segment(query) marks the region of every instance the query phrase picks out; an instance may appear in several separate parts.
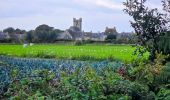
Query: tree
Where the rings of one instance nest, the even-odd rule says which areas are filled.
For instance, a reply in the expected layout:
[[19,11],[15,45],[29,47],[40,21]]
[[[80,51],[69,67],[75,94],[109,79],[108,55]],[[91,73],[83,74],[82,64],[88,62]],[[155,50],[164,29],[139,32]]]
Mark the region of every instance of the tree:
[[[170,21],[170,16],[169,18],[170,14],[170,0],[162,0],[163,5],[163,9],[166,13],[166,19],[168,22],[169,23]],[[168,29],[170,32],[170,24],[168,27]]]
[[55,42],[56,38],[57,40],[58,33],[64,32],[58,29],[54,29],[54,28],[44,24],[43,25],[39,25],[35,30],[33,35],[34,41],[35,42],[46,42],[44,43],[51,42]]
[[27,33],[25,32],[27,31],[23,30],[17,28],[17,29],[13,31],[17,34],[22,34]]
[[62,30],[58,29],[54,29],[54,32],[58,34],[59,33],[65,32]]
[[170,13],[170,0],[162,0],[163,6],[163,8],[165,11]]
[[29,43],[33,42],[33,36],[34,32],[35,31],[32,30],[28,31],[25,35],[25,42],[29,42]]
[[54,28],[49,26],[45,24],[41,24],[43,25],[39,25],[35,30],[36,31],[46,31],[47,32],[53,30]]
[[170,54],[170,32],[165,33],[163,36],[160,37],[159,46],[159,51],[163,52],[161,53],[165,55],[166,55]]
[[49,34],[53,29],[54,28],[47,25],[43,24],[44,25],[40,25],[35,29],[34,36],[35,40],[34,38],[35,42],[47,42],[48,40],[48,36]]
[[161,37],[159,43],[159,51],[160,51],[165,55],[166,55],[170,54],[170,43],[169,45],[170,41],[170,26],[168,25],[170,21],[170,16],[169,18],[170,14],[170,0],[162,0],[163,5],[163,9],[166,13],[166,15],[165,19],[167,20],[168,24],[166,25],[167,29],[167,32],[161,34]]
[[109,34],[108,36],[107,34],[106,40],[109,41],[116,41],[117,35],[115,34]]
[[15,32],[15,29],[11,27],[9,27],[5,29],[2,31],[5,33],[11,33]]
[[[126,13],[132,17],[133,19],[133,21],[131,21],[131,25],[134,29],[136,34],[137,34],[138,39],[138,43],[136,44],[140,45],[138,49],[139,51],[139,52],[143,53],[147,51],[151,52],[150,53],[150,57],[149,57],[152,62],[155,58],[155,54],[159,49],[158,43],[159,43],[160,38],[160,34],[165,32],[166,30],[165,26],[166,26],[167,21],[164,18],[164,14],[159,13],[157,9],[150,9],[144,5],[146,1],[147,0],[127,0],[124,4],[126,8],[124,9],[125,13]],[[144,46],[144,50],[143,48]]]

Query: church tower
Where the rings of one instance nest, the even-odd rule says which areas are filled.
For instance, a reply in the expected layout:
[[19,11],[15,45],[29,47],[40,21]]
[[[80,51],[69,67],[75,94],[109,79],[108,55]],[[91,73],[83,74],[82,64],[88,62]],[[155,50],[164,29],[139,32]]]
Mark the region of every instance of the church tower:
[[82,30],[82,18],[76,19],[77,18],[73,18],[73,26],[79,28],[80,30],[81,32]]

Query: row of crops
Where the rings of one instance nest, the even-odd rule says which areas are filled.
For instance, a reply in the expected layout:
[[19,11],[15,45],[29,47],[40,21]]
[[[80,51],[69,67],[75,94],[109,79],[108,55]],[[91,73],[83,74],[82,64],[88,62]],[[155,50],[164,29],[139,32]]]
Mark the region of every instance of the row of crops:
[[46,59],[37,59],[31,58],[33,59],[22,58],[12,57],[0,56],[0,94],[4,92],[4,87],[8,86],[11,82],[14,76],[17,77],[14,79],[18,80],[25,79],[23,78],[30,77],[37,77],[36,75],[36,71],[45,70],[47,70],[53,73],[55,73],[55,75],[54,79],[59,79],[60,77],[60,72],[62,71],[68,73],[72,73],[78,68],[80,68],[82,71],[83,69],[84,68],[90,66],[94,69],[99,72],[103,70],[105,68],[110,68],[114,70],[115,70],[121,66],[122,66],[122,63],[120,62],[114,62],[104,61],[100,62],[96,61],[95,62],[85,61],[67,60]]
[[[22,58],[12,57],[0,56],[0,99],[4,100],[8,99],[15,100],[72,100],[124,100],[169,100],[170,96],[169,85],[169,80],[170,76],[169,73],[170,69],[168,63],[165,67],[159,63],[159,60],[152,64],[143,64],[137,65],[125,64],[121,62],[97,61],[87,61],[65,60],[48,59],[32,58]],[[161,59],[161,57],[158,58]]]

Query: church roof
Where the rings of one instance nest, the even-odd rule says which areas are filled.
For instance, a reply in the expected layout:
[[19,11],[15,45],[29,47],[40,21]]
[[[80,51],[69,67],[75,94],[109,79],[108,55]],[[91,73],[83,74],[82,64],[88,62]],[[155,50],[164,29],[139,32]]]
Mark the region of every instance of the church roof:
[[81,31],[78,27],[74,26],[72,26],[68,29],[75,32],[75,31],[78,32],[76,31]]
[[77,38],[81,38],[83,34],[81,31],[71,30],[73,29],[71,29],[66,30],[69,32],[74,39]]

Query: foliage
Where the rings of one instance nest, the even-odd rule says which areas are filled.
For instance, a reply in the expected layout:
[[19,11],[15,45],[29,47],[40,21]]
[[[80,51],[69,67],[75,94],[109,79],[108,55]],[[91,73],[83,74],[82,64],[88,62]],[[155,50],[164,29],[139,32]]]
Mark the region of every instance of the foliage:
[[[39,25],[35,30],[31,30],[27,32],[28,31],[22,30],[17,28],[17,29],[12,28],[14,27],[9,27],[3,30],[4,33],[9,33],[10,38],[8,39],[11,39],[7,41],[7,39],[5,42],[5,40],[2,42],[18,43],[22,43],[27,42],[32,43],[30,42],[43,43],[54,43],[56,41],[58,34],[63,32],[63,31],[58,29],[54,29],[54,28],[44,24],[43,25]],[[18,36],[20,35],[24,35],[22,37]],[[23,41],[19,41],[20,38]]]
[[108,36],[107,34],[106,40],[111,40],[109,41],[113,40],[116,40],[117,36],[114,34],[109,34]]
[[161,88],[160,91],[159,90],[157,97],[158,95],[157,99],[158,97],[158,100],[169,100],[170,98],[170,89],[165,88]]
[[[3,31],[7,35],[5,36],[6,38],[3,38],[2,42],[6,43],[7,42],[7,43],[23,43],[24,38],[22,37],[26,32],[25,30],[22,30],[17,28],[17,29],[15,29],[11,27],[9,27],[5,29]],[[7,39],[6,39],[7,38]]]
[[30,98],[29,99],[33,98],[38,99],[43,99],[47,96],[42,96],[45,95],[51,91],[51,86],[49,85],[49,81],[53,79],[55,75],[53,74],[55,73],[50,72],[47,70],[36,70],[35,72],[35,76],[30,76],[23,78],[19,80],[18,80],[14,78],[8,88],[7,93],[6,91],[5,95],[7,98],[18,99],[26,99]]
[[[35,76],[28,76],[19,80],[14,79],[8,87],[8,91],[4,94],[3,98],[20,99],[32,99],[30,98],[39,99],[47,99],[69,100],[81,99],[86,100],[92,99],[93,100],[97,100],[95,99],[101,100],[116,99],[127,100],[131,98],[135,99],[136,98],[144,98],[141,96],[143,96],[147,95],[148,91],[143,88],[142,90],[142,86],[136,87],[138,83],[134,83],[129,81],[124,80],[122,76],[121,76],[113,70],[106,68],[97,72],[93,68],[87,67],[82,67],[84,68],[79,68],[77,69],[73,72],[68,74],[67,72],[63,71],[61,71],[61,75],[59,79],[55,79],[54,76],[55,75],[53,72],[46,70],[35,70],[34,73]],[[142,91],[144,91],[143,95]],[[137,95],[136,97],[134,96]]]
[[[169,65],[164,65],[164,63],[166,56],[164,56],[160,54],[157,53],[156,56],[156,60],[155,58],[154,62],[139,62],[139,63],[134,65],[130,67],[128,67],[127,72],[126,78],[127,76],[128,78],[128,79],[141,83],[145,86],[147,86],[149,91],[151,91],[151,93],[152,97],[156,98],[160,98],[157,100],[165,100],[162,98],[166,98],[166,95],[168,98],[167,92],[161,92],[162,90],[162,88],[166,88],[167,91],[169,91],[170,77],[170,72],[169,74],[170,69]],[[161,96],[165,95],[164,96],[164,97]],[[149,97],[151,97],[150,95]],[[160,99],[161,98],[163,99]]]
[[150,59],[153,61],[155,58],[155,54],[157,50],[158,52],[158,43],[160,39],[160,34],[166,31],[165,25],[166,27],[167,20],[165,19],[163,14],[159,13],[157,9],[150,9],[144,5],[146,1],[147,0],[127,0],[127,2],[124,2],[124,4],[126,7],[126,9],[124,9],[125,12],[130,15],[133,19],[133,21],[131,21],[131,25],[134,29],[136,34],[137,34],[139,43],[138,43],[139,45],[144,47],[148,51],[150,52]]
[[3,30],[4,33],[9,32],[7,33],[12,33],[16,30],[14,28],[10,27],[7,28]]
[[[3,43],[34,43],[32,42],[41,43],[57,43],[61,41],[63,42],[70,41],[72,42],[74,40],[66,39],[60,39],[58,38],[59,34],[61,34],[65,31],[58,29],[54,29],[54,28],[49,26],[45,24],[41,24],[43,25],[40,25],[33,30],[25,31],[26,30],[17,29],[19,28],[15,29],[13,27],[9,27],[3,30],[4,33],[10,33],[10,39],[8,40],[7,41],[4,37],[0,42]],[[115,32],[111,30],[110,29],[110,33],[108,29],[108,31],[105,31],[105,35],[107,35],[106,40],[104,41],[100,41],[89,39],[88,40],[84,39],[82,40],[84,44],[85,43],[97,43],[95,42],[104,43],[109,43],[122,44],[122,43],[127,44],[133,44],[135,43],[135,39],[133,37],[133,33],[126,33],[128,34],[127,36],[125,32],[118,34],[115,30]],[[24,40],[22,41],[16,41],[19,39]],[[80,30],[76,28],[75,30],[79,31]],[[22,35],[20,38],[19,34]],[[119,37],[118,39],[116,38]]]
[[1,96],[0,98],[5,99],[42,99],[42,100],[46,99],[53,100],[51,99],[64,100],[73,100],[78,99],[89,100],[106,100],[110,99],[113,100],[117,99],[124,100],[153,100],[157,99],[160,100],[165,99],[165,100],[169,98],[169,62],[165,67],[162,63],[165,57],[157,53],[157,58],[154,63],[152,62],[145,62],[133,65],[128,63],[124,64],[120,62],[106,62],[108,61],[98,62],[76,61],[44,59],[35,59],[13,58],[6,57],[0,56],[0,73]]
[[51,42],[52,43],[56,41],[58,34],[59,33],[63,32],[62,31],[57,29],[54,29],[54,28],[44,24],[43,25],[39,25],[33,32],[33,40],[32,38],[33,42],[44,43],[50,43]]
[[146,63],[140,62],[138,66],[132,69],[130,73],[135,76],[136,80],[143,82],[146,84],[149,84],[153,82],[155,75],[159,75],[161,72],[161,71],[164,67],[162,64],[162,59],[161,55],[157,55],[157,59],[155,59],[155,61],[151,63],[150,61],[150,63]]
[[[26,59],[22,59],[22,60],[14,58],[8,58],[2,57],[1,60],[4,63],[8,63],[10,67],[11,65],[10,69],[7,74],[3,74],[12,76],[6,82],[11,84],[5,86],[5,87],[7,91],[3,91],[6,93],[0,94],[3,96],[0,98],[23,99],[27,99],[32,98],[36,99],[41,98],[41,99],[54,98],[63,100],[64,99],[79,99],[81,98],[86,100],[89,99],[116,99],[121,98],[119,99],[127,100],[127,98],[129,98],[126,94],[112,93],[114,94],[107,93],[110,92],[106,89],[106,85],[107,87],[111,84],[114,85],[116,81],[122,80],[123,81],[122,77],[115,73],[116,69],[122,64],[117,63],[119,64],[114,63],[110,65],[109,63],[105,62],[94,62],[89,65],[88,62],[77,62],[77,66],[75,61],[56,62],[53,60],[41,60],[31,59],[33,60]],[[7,68],[2,66],[1,72]],[[8,77],[1,77],[0,80],[6,79]],[[105,84],[106,82],[110,82],[109,84]],[[84,66],[89,66],[88,65],[93,67],[86,67]],[[103,67],[105,66],[111,66],[109,67]],[[52,65],[54,64],[59,64],[57,65]],[[60,65],[60,64],[64,64],[65,65]],[[52,66],[56,66],[57,67],[52,67]]]
[[[57,81],[52,80],[48,82],[44,80],[46,79],[44,78],[38,79],[34,78],[34,80],[30,80],[30,78],[25,80],[21,80],[15,83],[12,83],[9,88],[7,92],[5,94],[7,98],[9,97],[15,99],[13,98],[24,99],[33,98],[37,99],[40,98],[45,99],[50,98],[62,100],[70,100],[81,99],[85,100],[92,99],[99,99],[104,100],[102,99],[107,99],[107,96],[105,96],[102,90],[102,81],[99,76],[95,75],[96,73],[91,70],[92,69],[87,68],[87,70],[82,71],[84,72],[79,73],[79,69],[75,71],[75,73],[69,75],[69,76],[65,73],[63,73],[59,82]],[[115,95],[109,95],[108,99],[111,98],[109,99],[127,98],[124,100],[127,100],[128,97],[127,96],[119,95],[113,94]],[[19,92],[14,93],[12,92],[16,92],[12,90],[18,90]]]
[[170,43],[169,45],[170,41],[170,31],[166,33],[161,36],[160,39],[159,44],[158,42],[159,47],[159,51],[166,55],[170,54]]
[[0,61],[2,61],[0,64],[0,86],[1,84],[0,93],[1,93],[7,88],[5,88],[12,80],[11,78],[19,80],[26,77],[31,76],[29,77],[35,76],[33,72],[40,70],[49,70],[57,74],[54,76],[57,78],[59,78],[59,72],[62,71],[69,73],[73,72],[76,69],[74,68],[79,68],[87,66],[90,66],[97,70],[101,71],[104,67],[108,67],[109,65],[112,69],[116,70],[121,64],[120,62],[110,62],[106,61],[98,62],[82,61],[64,60],[46,59],[28,59],[12,58],[0,56]]
[[165,11],[170,12],[170,0],[162,0],[163,6]]
[[32,43],[33,41],[34,31],[32,30],[30,31],[28,31],[25,35],[25,42]]

